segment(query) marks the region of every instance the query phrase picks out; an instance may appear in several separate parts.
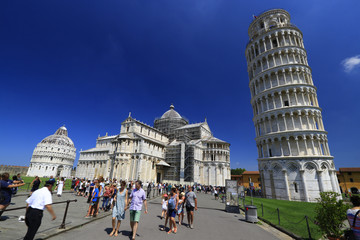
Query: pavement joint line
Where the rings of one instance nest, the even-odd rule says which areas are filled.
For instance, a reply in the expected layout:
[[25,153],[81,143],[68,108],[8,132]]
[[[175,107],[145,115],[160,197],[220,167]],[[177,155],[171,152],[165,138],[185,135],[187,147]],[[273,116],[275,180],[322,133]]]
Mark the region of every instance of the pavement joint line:
[[[61,230],[57,231],[59,232],[54,233],[40,239],[46,240],[45,239],[53,238],[51,237],[57,236],[61,234],[69,231],[72,230],[79,228],[88,224],[94,222],[98,220],[100,220],[108,216],[112,215],[112,212],[110,212],[102,216],[93,218],[91,220],[84,223],[82,223],[78,225],[72,226],[72,227]],[[162,196],[160,195],[157,197],[153,198],[147,201],[150,203],[154,200]]]

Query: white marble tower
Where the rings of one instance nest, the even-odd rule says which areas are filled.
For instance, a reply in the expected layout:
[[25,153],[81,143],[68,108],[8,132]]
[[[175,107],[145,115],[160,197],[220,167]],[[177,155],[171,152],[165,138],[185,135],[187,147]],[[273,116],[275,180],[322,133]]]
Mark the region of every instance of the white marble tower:
[[253,119],[256,131],[256,141],[258,152],[258,163],[262,184],[263,194],[268,198],[303,201],[316,201],[321,191],[331,191],[340,192],[333,159],[330,154],[326,132],[323,124],[321,110],[319,106],[310,68],[307,61],[307,53],[304,47],[302,32],[290,22],[290,16],[287,11],[280,9],[275,9],[264,12],[253,20],[248,29],[249,39],[245,53],[248,65],[248,72],[250,80],[249,85],[251,93],[251,102],[254,115]]

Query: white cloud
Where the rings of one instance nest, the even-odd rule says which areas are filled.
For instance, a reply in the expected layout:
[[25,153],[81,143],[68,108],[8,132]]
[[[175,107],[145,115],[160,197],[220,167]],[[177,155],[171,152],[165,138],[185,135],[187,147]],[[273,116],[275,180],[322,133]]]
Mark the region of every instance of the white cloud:
[[350,72],[355,68],[360,66],[360,55],[358,55],[348,58],[344,59],[342,62],[342,64],[344,68],[345,72],[349,73]]

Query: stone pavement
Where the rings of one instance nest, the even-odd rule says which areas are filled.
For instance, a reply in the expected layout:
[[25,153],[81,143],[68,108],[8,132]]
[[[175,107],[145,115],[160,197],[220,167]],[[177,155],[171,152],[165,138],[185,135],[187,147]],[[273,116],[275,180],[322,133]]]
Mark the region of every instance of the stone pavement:
[[[86,215],[89,204],[86,204],[87,198],[76,196],[68,191],[63,193],[62,197],[58,197],[54,192],[53,197],[53,202],[57,202],[76,199],[79,201],[75,202],[71,202],[69,207],[65,224],[66,228],[68,229],[72,227],[81,225],[91,221],[94,219],[85,219],[84,216]],[[5,211],[2,216],[2,221],[0,221],[0,240],[6,240],[23,239],[27,230],[26,223],[17,221],[20,215],[25,216],[25,209],[21,209],[23,210]],[[35,238],[36,239],[42,239],[59,232],[64,231],[59,229],[63,219],[66,204],[55,204],[53,208],[57,217],[53,222],[49,213],[45,210],[41,225]],[[12,198],[12,204],[8,208],[8,209],[26,206],[26,202],[27,194],[19,192],[20,194]],[[109,212],[105,213],[101,212],[97,218],[101,218],[110,214]]]
[[[211,195],[202,194],[198,194],[199,209],[195,214],[194,229],[187,228],[186,226],[179,226],[177,235],[172,233],[169,235],[165,232],[158,230],[165,222],[158,217],[161,213],[161,200],[158,198],[149,202],[149,213],[145,214],[143,211],[140,222],[137,239],[156,240],[167,239],[196,239],[203,240],[220,239],[224,240],[245,239],[265,239],[269,240],[282,239],[291,239],[290,237],[264,224],[254,224],[245,222],[243,214],[233,214],[223,211],[225,205],[215,200]],[[52,240],[75,239],[114,239],[108,236],[112,229],[111,224],[111,217],[109,216],[90,223],[81,227],[65,232],[48,239]],[[120,232],[117,238],[124,239],[130,239],[129,213],[127,210],[125,219],[120,227]],[[185,223],[187,222],[185,216]]]

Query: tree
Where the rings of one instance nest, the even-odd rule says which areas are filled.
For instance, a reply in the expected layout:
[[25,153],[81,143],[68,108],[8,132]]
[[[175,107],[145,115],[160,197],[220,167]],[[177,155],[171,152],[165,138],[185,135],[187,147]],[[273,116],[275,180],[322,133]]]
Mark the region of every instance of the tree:
[[231,175],[239,175],[243,174],[244,170],[245,171],[247,170],[244,168],[237,168],[235,169],[231,169]]
[[347,216],[345,211],[350,207],[343,203],[343,200],[339,199],[340,194],[333,192],[321,192],[315,210],[316,215],[315,220],[323,233],[329,238],[340,238],[343,233],[344,222]]

